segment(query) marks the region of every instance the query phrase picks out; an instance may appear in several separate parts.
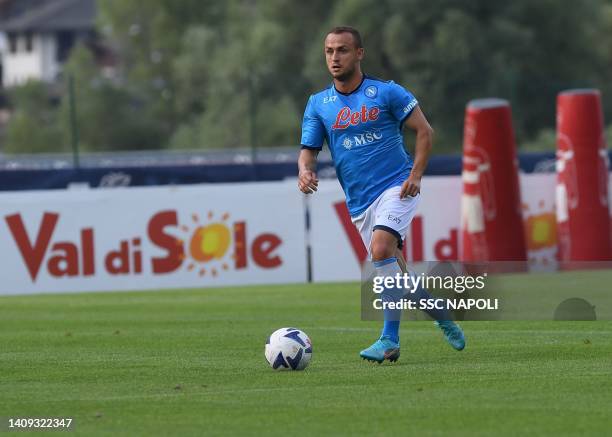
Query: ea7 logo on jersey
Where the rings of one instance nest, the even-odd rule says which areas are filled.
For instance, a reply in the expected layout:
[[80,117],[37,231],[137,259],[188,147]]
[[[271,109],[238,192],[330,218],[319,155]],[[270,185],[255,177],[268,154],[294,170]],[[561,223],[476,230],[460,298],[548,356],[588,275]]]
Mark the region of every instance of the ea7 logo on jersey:
[[343,107],[337,114],[336,120],[331,129],[345,129],[352,125],[355,126],[361,123],[365,123],[369,121],[373,121],[378,119],[380,111],[378,107],[373,107],[368,110],[367,106],[362,104],[361,110],[353,112],[349,107]]
[[323,98],[323,102],[324,104],[336,101],[337,100],[337,96],[333,95],[335,96],[328,96]]

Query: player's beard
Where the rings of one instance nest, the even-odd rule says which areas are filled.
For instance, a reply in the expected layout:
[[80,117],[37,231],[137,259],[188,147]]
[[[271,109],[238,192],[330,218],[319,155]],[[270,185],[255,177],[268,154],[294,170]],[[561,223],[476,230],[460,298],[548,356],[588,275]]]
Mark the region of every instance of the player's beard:
[[334,79],[340,82],[345,82],[352,78],[353,75],[355,74],[356,70],[355,66],[353,64],[352,68],[341,73],[340,75],[334,76]]

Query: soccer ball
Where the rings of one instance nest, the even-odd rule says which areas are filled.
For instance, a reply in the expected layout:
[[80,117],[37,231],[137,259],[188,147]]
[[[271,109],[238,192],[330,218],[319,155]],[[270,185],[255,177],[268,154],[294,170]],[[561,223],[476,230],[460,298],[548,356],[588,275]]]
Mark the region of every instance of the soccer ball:
[[265,346],[265,356],[271,367],[275,370],[301,370],[305,369],[310,361],[312,354],[312,346],[309,337],[301,330],[294,328],[281,328],[272,333],[268,339]]

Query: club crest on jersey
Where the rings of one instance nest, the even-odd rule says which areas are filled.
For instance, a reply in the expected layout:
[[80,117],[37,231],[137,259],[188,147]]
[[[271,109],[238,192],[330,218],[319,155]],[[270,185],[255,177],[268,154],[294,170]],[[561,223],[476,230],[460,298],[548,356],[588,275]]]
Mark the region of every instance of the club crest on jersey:
[[372,85],[370,86],[369,86],[365,89],[364,93],[367,97],[374,98],[376,97],[377,93],[377,87]]
[[356,126],[362,123],[366,123],[369,121],[373,121],[378,119],[380,111],[378,107],[373,107],[368,110],[367,106],[362,104],[361,110],[353,112],[349,107],[345,106],[338,113],[335,122],[332,126],[332,129],[345,129],[352,125],[352,126]]

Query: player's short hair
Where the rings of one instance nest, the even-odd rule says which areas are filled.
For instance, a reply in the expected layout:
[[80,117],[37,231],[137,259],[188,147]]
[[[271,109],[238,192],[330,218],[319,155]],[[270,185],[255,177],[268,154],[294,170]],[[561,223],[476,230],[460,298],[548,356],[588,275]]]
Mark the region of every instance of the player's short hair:
[[357,49],[363,47],[361,36],[358,30],[352,27],[348,26],[337,26],[328,31],[327,35],[331,34],[335,34],[350,33],[353,37]]

